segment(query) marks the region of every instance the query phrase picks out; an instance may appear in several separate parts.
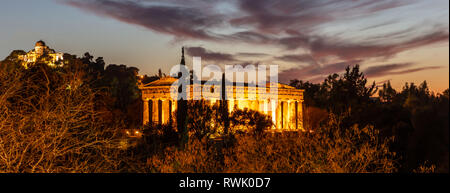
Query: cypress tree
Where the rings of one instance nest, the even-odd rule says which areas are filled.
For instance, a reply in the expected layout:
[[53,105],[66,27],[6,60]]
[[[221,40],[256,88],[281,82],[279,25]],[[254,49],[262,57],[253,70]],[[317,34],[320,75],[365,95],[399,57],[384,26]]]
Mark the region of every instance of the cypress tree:
[[[181,148],[185,148],[188,142],[189,138],[187,124],[188,120],[187,112],[188,114],[187,105],[187,101],[186,96],[187,98],[187,93],[185,93],[190,91],[181,92],[183,88],[182,89],[182,85],[180,85],[178,89],[178,94],[181,94],[181,97],[178,99],[177,104],[177,109],[178,107],[177,114],[177,127],[178,131],[180,134],[180,144]],[[182,49],[182,58],[180,64],[180,65],[185,66],[184,47]],[[190,82],[185,80],[180,80],[182,77],[181,69],[180,68],[180,72],[178,75],[178,79],[184,83],[182,84],[187,84]]]

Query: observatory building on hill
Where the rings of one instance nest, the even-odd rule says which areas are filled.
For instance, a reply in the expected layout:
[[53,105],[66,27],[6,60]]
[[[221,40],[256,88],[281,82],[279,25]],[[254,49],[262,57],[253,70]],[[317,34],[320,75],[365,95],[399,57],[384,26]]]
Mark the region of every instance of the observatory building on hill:
[[37,42],[36,41],[35,48],[24,55],[19,55],[18,58],[23,61],[24,68],[28,68],[30,64],[32,64],[36,62],[42,56],[47,56],[50,60],[51,61],[47,61],[47,64],[52,67],[60,67],[64,64],[57,64],[57,62],[63,60],[63,53],[58,53],[54,51],[56,50],[51,49],[41,40]]

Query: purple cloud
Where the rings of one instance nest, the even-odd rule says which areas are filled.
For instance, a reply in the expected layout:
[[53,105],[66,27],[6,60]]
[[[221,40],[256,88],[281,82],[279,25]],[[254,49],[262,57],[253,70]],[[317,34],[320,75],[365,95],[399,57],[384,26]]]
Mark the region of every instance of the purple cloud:
[[[388,59],[404,51],[441,42],[449,42],[448,22],[441,27],[436,27],[425,32],[413,30],[422,26],[409,27],[375,35],[366,35],[364,43],[341,38],[338,34],[320,34],[320,27],[352,19],[363,19],[386,11],[416,3],[411,1],[397,0],[362,1],[346,0],[316,0],[312,1],[298,0],[235,0],[227,1],[229,9],[233,9],[232,13],[217,11],[222,10],[224,1],[212,0],[208,1],[198,0],[169,0],[164,2],[153,0],[130,0],[126,1],[104,0],[65,0],[66,4],[98,15],[115,19],[127,23],[144,27],[150,30],[172,36],[177,40],[197,40],[227,44],[246,43],[255,46],[271,46],[289,50],[304,50],[310,55],[288,55],[274,56],[273,59],[292,63],[309,63],[306,67],[299,66],[283,72],[283,79],[292,78],[308,78],[312,79],[332,73],[342,71],[347,65],[351,65],[372,59]],[[236,59],[240,57],[262,57],[268,54],[231,54],[212,51],[199,47],[192,47],[187,49],[189,55],[201,56],[205,60],[225,62],[246,62]],[[396,73],[407,73],[429,69],[438,67],[430,67],[403,69],[398,63],[396,71],[384,71],[390,67],[382,66],[378,69],[368,68],[369,74],[373,77]],[[365,33],[391,25],[400,24],[400,20],[396,18],[373,25],[360,28]],[[342,62],[323,62],[328,58],[332,58]],[[435,25],[430,22],[429,26]]]
[[399,53],[407,50],[440,42],[444,42],[449,40],[449,36],[448,31],[441,30],[437,30],[432,32],[423,34],[418,37],[412,38],[408,40],[404,41],[400,43],[392,44],[365,45],[352,43],[347,43],[328,41],[325,39],[319,39],[309,44],[312,52],[314,57],[336,56],[340,58],[345,60],[354,59],[359,59],[379,57],[389,58]]
[[315,82],[322,81],[327,75],[344,71],[347,66],[353,66],[363,61],[361,60],[351,60],[353,61],[348,61],[323,65],[310,65],[303,67],[299,67],[293,68],[283,71],[279,74],[279,80],[282,82],[289,82],[289,81],[294,79],[305,80],[309,80],[313,82]]
[[262,53],[258,53],[246,52],[243,52],[235,54],[240,57],[263,57],[270,56],[270,54]]
[[204,10],[197,8],[182,6],[172,6],[160,4],[156,4],[147,6],[139,1],[123,1],[101,0],[88,1],[72,0],[68,0],[66,4],[94,13],[98,15],[113,18],[126,23],[137,25],[162,33],[173,35],[174,37],[181,38],[187,38],[213,40],[217,38],[216,35],[209,30],[210,27],[219,26],[221,25],[223,21],[221,15],[209,13],[209,14]]
[[202,47],[188,47],[184,49],[186,49],[186,52],[189,56],[202,57],[202,60],[208,61],[225,62],[236,62],[240,60],[235,59],[235,57],[233,55],[225,53],[216,52],[208,50]]
[[[412,63],[398,63],[396,64],[390,64],[378,66],[374,66],[367,68],[364,72],[367,77],[371,77],[372,78],[376,77],[380,77],[388,75],[397,75],[410,73],[427,70],[443,68],[440,66],[429,66],[425,67],[409,68],[416,64]],[[407,68],[409,69],[404,69]]]
[[317,63],[316,61],[311,55],[307,54],[301,54],[297,55],[285,55],[277,57],[274,57],[275,60],[279,60],[287,62],[299,63],[306,63],[316,65]]

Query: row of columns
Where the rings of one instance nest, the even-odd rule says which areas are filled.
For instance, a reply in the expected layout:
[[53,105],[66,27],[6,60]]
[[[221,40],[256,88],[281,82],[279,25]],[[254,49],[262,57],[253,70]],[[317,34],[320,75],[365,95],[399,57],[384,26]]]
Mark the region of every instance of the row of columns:
[[176,101],[172,100],[164,99],[157,99],[153,100],[144,100],[143,103],[143,124],[145,125],[149,123],[154,124],[165,124],[172,120],[172,115],[176,108]]
[[[302,103],[298,101],[288,100],[229,100],[229,112],[231,113],[235,107],[242,109],[247,108],[261,112],[272,117],[272,120],[276,129],[303,129],[302,118]],[[173,113],[176,109],[176,101],[167,99],[156,99],[152,100],[143,100],[143,124],[145,125],[149,123],[156,124],[165,124],[172,120]],[[212,106],[218,100],[213,100],[209,102]]]
[[231,113],[235,107],[242,109],[247,108],[261,112],[272,117],[272,121],[276,129],[303,129],[302,109],[302,104],[300,101],[288,100],[229,100],[229,112]]

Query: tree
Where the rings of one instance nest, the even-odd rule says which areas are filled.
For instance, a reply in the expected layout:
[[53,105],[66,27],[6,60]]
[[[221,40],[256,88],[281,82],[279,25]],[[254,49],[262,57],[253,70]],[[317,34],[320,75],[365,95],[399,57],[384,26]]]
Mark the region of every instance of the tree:
[[38,63],[29,69],[17,69],[12,72],[0,68],[0,172],[44,172],[48,173],[59,172],[117,172],[122,162],[122,151],[116,142],[120,139],[116,127],[112,127],[109,123],[109,119],[102,117],[106,112],[96,109],[95,98],[97,90],[91,88],[89,84],[81,84],[86,76],[83,76],[80,68],[72,68],[66,72],[48,67],[47,65]]
[[[177,129],[180,134],[180,146],[181,148],[185,148],[189,141],[189,131],[187,126],[188,122],[188,115],[187,92],[190,92],[188,91],[184,91],[183,93],[183,85],[189,85],[189,77],[185,79],[182,79],[182,73],[181,75],[182,70],[180,68],[180,72],[177,77],[179,81],[182,81],[178,89],[178,94],[182,96],[177,100]],[[185,66],[184,47],[182,49],[182,57],[180,63],[181,66]],[[185,87],[188,88],[190,87]]]
[[242,132],[247,132],[253,134],[260,135],[264,132],[272,128],[273,123],[270,117],[257,111],[244,108],[246,109],[235,109],[232,113],[230,117],[230,121],[232,124],[235,131],[239,130]]
[[138,69],[133,67],[128,67],[124,65],[118,65],[112,64],[107,66],[105,70],[103,80],[105,85],[110,91],[112,95],[116,100],[115,104],[117,109],[126,109],[126,107],[132,103],[140,97],[140,92],[137,83],[137,77]]
[[221,92],[220,109],[221,113],[220,114],[220,119],[222,123],[223,121],[224,127],[224,131],[225,135],[227,135],[229,131],[230,124],[229,113],[229,104],[227,99],[226,101],[226,84],[225,73],[222,74],[221,88]]
[[349,109],[357,109],[361,107],[366,105],[371,102],[370,97],[376,92],[375,82],[370,86],[366,88],[367,80],[363,73],[359,69],[359,65],[355,65],[353,68],[347,67],[345,74],[341,77],[336,74],[330,75],[324,82],[322,86],[327,91],[327,101],[329,101],[328,106],[332,112],[339,114],[348,110]]
[[322,92],[325,90],[321,89],[321,84],[316,84],[308,82],[303,82],[302,80],[294,79],[296,80],[291,80],[289,85],[294,87],[298,89],[303,89],[304,91],[304,102],[305,106],[309,107],[310,106],[320,107],[324,107],[326,101],[324,97],[326,95]]
[[25,51],[21,50],[14,50],[2,61],[0,63],[1,66],[9,69],[10,70],[18,69],[19,68],[23,68],[22,64],[24,62],[19,60],[19,55],[25,55],[26,53]]
[[378,94],[382,101],[387,102],[392,102],[397,93],[396,93],[395,89],[392,88],[390,81],[387,81],[389,82],[383,84],[383,88],[381,90],[380,89]]

